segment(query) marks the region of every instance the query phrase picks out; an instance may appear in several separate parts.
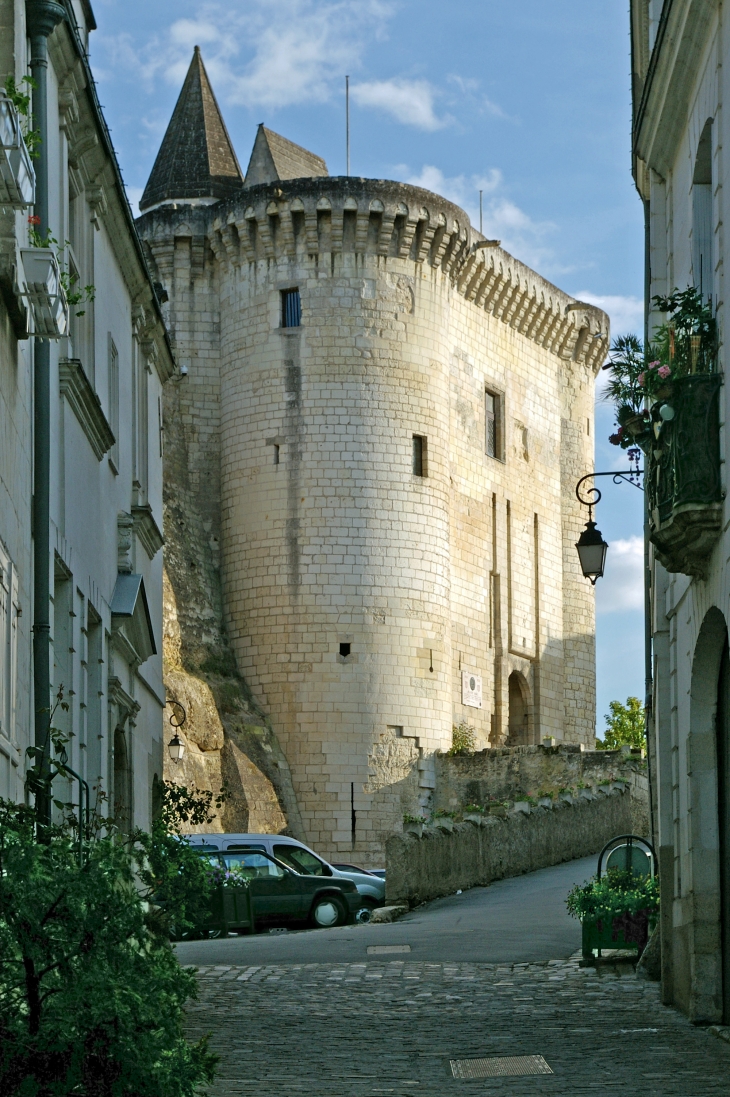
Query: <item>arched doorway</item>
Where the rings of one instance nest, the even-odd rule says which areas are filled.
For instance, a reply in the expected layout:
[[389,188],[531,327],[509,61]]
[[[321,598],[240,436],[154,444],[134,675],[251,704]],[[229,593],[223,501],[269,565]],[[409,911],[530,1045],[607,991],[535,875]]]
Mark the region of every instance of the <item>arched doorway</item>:
[[730,650],[726,636],[721,662],[718,689],[716,728],[718,791],[720,900],[721,932],[723,1024],[730,1025]]
[[131,824],[131,770],[126,739],[123,729],[117,726],[114,733],[114,788],[112,812],[119,830],[125,833],[129,832]]
[[726,791],[728,743],[728,723],[730,719],[730,670],[727,657],[728,634],[724,616],[717,607],[711,607],[704,617],[693,652],[688,733],[685,739],[679,726],[677,802],[674,808],[674,878],[669,889],[666,879],[663,883],[663,896],[684,911],[681,920],[672,926],[672,974],[674,999],[696,1024],[720,1023],[730,1004],[730,906],[719,901],[728,885],[728,851],[730,832]]
[[517,671],[513,671],[509,676],[508,685],[509,717],[509,730],[508,745],[513,746],[530,744],[530,718],[529,689],[523,675]]

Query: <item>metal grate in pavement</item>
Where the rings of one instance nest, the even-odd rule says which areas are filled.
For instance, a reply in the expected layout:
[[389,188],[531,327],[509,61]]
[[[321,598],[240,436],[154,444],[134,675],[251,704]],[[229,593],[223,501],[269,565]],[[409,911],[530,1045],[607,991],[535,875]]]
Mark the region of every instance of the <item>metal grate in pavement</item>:
[[411,953],[411,946],[408,944],[401,944],[399,945],[385,945],[367,946],[367,955],[392,954]]
[[550,1074],[554,1073],[543,1057],[539,1055],[523,1056],[483,1058],[450,1061],[453,1077],[466,1080],[500,1076],[519,1076]]

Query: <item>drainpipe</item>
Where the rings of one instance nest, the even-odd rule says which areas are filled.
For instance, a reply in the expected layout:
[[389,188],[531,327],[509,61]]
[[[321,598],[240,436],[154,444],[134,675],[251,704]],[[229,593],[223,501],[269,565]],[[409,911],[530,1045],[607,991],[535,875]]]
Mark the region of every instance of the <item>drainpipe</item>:
[[[654,814],[654,802],[652,772],[654,720],[653,707],[652,597],[651,581],[649,526],[649,493],[646,471],[644,481],[644,615],[645,669],[645,704],[646,738],[650,833],[652,846],[656,850]],[[643,199],[644,217],[645,256],[644,273],[644,349],[649,346],[649,317],[651,300],[650,205],[649,200]],[[645,456],[645,469],[648,462]]]
[[[41,777],[50,777],[50,739],[49,735],[51,702],[50,669],[50,404],[50,344],[48,340],[34,338],[34,467],[33,520],[34,555],[33,596],[33,647],[35,743],[43,752],[40,761]],[[33,123],[40,135],[40,154],[35,164],[36,182],[35,214],[41,219],[37,229],[43,238],[49,231],[49,188],[47,84],[48,55],[47,38],[65,15],[64,7],[52,0],[26,0],[26,22],[31,44],[30,70],[36,86],[33,90]],[[51,800],[50,791],[36,796],[36,807],[41,825],[51,823]]]

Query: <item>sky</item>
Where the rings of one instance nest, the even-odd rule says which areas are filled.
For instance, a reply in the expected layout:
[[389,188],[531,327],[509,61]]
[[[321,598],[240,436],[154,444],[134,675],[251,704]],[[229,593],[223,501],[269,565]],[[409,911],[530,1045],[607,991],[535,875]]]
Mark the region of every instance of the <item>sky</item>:
[[[523,0],[518,4],[495,0],[287,0],[152,0],[93,0],[98,27],[90,42],[92,68],[133,207],[142,193],[197,43],[244,171],[259,121],[325,158],[331,175],[345,174],[344,75],[351,76],[351,174],[416,183],[461,204],[478,227],[480,188],[483,192],[485,234],[572,295],[603,307],[611,317],[612,335],[642,330],[643,242],[642,209],[630,175],[629,26],[626,4],[611,0]],[[604,496],[594,516],[609,545],[606,576],[597,582],[597,731],[601,736],[610,700],[643,695],[642,492],[606,477],[599,481]],[[596,470],[627,468],[625,455],[607,442],[614,418],[598,393],[596,411]]]

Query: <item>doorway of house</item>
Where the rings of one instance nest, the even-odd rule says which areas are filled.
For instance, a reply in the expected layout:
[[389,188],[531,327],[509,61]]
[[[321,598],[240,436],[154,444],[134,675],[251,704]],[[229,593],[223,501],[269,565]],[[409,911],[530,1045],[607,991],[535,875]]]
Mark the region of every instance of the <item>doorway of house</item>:
[[530,744],[529,711],[529,696],[527,684],[522,674],[514,670],[509,676],[508,685],[509,713],[509,734],[508,745],[513,746]]

